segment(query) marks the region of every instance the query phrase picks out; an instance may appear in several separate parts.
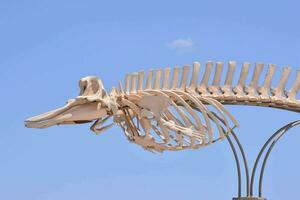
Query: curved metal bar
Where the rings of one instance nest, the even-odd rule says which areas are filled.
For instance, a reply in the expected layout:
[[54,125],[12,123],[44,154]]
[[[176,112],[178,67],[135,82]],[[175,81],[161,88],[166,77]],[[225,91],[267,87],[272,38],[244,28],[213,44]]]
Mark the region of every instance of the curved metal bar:
[[254,179],[257,167],[260,159],[263,153],[267,146],[275,136],[285,128],[289,126],[289,124],[281,128],[270,137],[263,146],[260,151],[255,161],[252,171],[251,175],[250,188],[250,196],[254,196],[253,195]]
[[298,125],[300,125],[300,120],[293,122],[287,125],[283,130],[278,132],[279,133],[275,135],[278,136],[274,139],[269,148],[264,158],[260,173],[259,184],[259,197],[262,197],[262,185],[264,172],[267,161],[272,150],[275,145],[282,136],[289,130],[294,127]]
[[245,170],[246,178],[246,192],[248,197],[249,195],[249,169],[247,159],[243,148],[238,138],[233,130],[232,129],[231,133],[233,136],[235,140],[238,145],[238,147],[242,156]]
[[[237,136],[233,130],[234,129],[231,129],[231,133],[233,137],[233,138],[237,144],[242,157],[245,170],[246,178],[246,188],[247,196],[249,196],[249,171],[247,159],[242,145],[241,144]],[[241,195],[241,175],[240,164],[236,150],[232,142],[232,141],[228,135],[226,135],[226,137],[230,145],[234,155],[235,159],[237,163],[238,182],[238,194]],[[225,123],[216,113],[212,112],[215,116],[219,120],[224,124]]]
[[228,141],[232,151],[233,152],[236,163],[238,178],[238,197],[241,197],[241,172],[239,159],[235,148],[232,141],[228,135],[226,135],[227,141]]
[[293,124],[298,122],[300,121],[294,121],[284,126],[275,132],[265,143],[261,149],[255,161],[255,163],[252,170],[250,185],[250,196],[253,196],[254,181],[256,170],[258,166],[258,164],[262,155],[264,151],[270,143],[274,138],[285,130],[290,128]]

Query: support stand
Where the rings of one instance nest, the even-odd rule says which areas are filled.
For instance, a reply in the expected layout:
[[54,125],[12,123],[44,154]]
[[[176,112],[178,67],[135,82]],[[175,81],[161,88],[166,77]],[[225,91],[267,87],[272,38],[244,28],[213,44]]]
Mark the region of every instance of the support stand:
[[[296,126],[300,125],[300,120],[289,123],[284,126],[274,133],[265,143],[261,149],[256,159],[253,167],[251,176],[251,180],[249,180],[249,173],[247,160],[244,151],[243,147],[240,142],[233,130],[232,130],[230,135],[226,135],[226,138],[230,146],[234,156],[236,163],[237,168],[238,184],[238,197],[234,197],[233,200],[268,200],[262,197],[262,186],[265,167],[270,154],[274,146],[277,142],[287,131]],[[246,196],[242,196],[241,187],[241,170],[240,163],[236,148],[231,139],[231,135],[238,147],[238,149],[242,157],[245,172],[246,182],[245,186],[246,188]],[[266,152],[263,158],[259,178],[258,197],[253,196],[253,192],[255,175],[258,165],[264,152]],[[217,118],[223,123],[225,122],[216,115]]]
[[267,200],[265,198],[255,197],[242,197],[238,198],[233,198],[233,200]]

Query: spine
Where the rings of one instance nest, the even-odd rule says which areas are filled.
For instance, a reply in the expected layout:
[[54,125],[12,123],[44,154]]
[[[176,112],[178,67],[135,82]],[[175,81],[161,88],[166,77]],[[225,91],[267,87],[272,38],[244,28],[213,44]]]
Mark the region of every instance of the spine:
[[[236,61],[229,61],[226,70],[224,70],[224,63],[207,61],[201,76],[201,64],[195,61],[192,66],[186,65],[182,68],[176,67],[172,70],[169,68],[155,70],[151,70],[146,74],[143,72],[128,74],[125,80],[125,95],[134,94],[149,90],[166,90],[186,92],[192,95],[214,99],[223,104],[240,105],[251,105],[267,107],[271,107],[300,112],[300,100],[297,99],[297,94],[300,88],[300,70],[295,73],[295,77],[290,89],[285,89],[292,73],[291,67],[287,66],[283,68],[279,79],[274,81],[277,66],[273,64],[269,64],[267,68],[261,63],[256,63],[253,70],[251,68],[251,64],[247,62],[242,63],[239,75],[236,73],[238,67]],[[237,83],[234,85],[234,79],[237,79]],[[250,77],[249,75],[250,71],[253,71]],[[272,82],[277,82],[277,84],[272,84]],[[146,80],[143,79],[145,75]]]

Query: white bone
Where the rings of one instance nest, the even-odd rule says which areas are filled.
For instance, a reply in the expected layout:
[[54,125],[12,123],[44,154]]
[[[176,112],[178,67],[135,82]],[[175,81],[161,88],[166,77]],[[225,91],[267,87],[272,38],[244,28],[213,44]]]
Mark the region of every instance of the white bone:
[[[129,140],[152,152],[161,152],[167,150],[193,149],[208,145],[221,139],[239,125],[234,117],[228,112],[222,104],[267,106],[300,112],[300,100],[296,100],[300,85],[300,70],[297,71],[296,78],[290,90],[286,92],[285,87],[292,68],[287,67],[283,69],[278,85],[275,89],[270,89],[275,71],[275,65],[269,65],[262,87],[258,87],[259,77],[263,68],[261,63],[256,65],[249,87],[245,85],[250,64],[244,62],[240,75],[238,83],[234,88],[232,84],[236,63],[229,60],[227,73],[224,86],[219,86],[222,78],[222,63],[217,62],[212,85],[208,85],[213,64],[208,61],[201,83],[197,85],[200,66],[196,61],[193,65],[193,74],[191,74],[190,85],[186,87],[190,67],[184,66],[182,75],[179,68],[174,69],[173,78],[169,82],[170,68],[154,71],[152,70],[148,72],[145,88],[143,88],[144,78],[144,72],[127,75],[125,79],[125,94],[120,81],[117,93],[114,88],[107,94],[101,81],[96,77],[89,76],[80,80],[80,93],[78,97],[67,102],[67,105],[59,109],[28,119],[29,127],[40,127],[43,120],[47,126],[51,126],[56,117],[62,113],[65,118],[57,124],[67,124],[74,123],[78,120],[87,121],[95,121],[91,128],[94,132],[98,133],[110,128],[113,124],[99,128],[95,127],[102,124],[109,117],[113,117],[113,121],[121,127]],[[74,106],[79,109],[78,113],[72,111]],[[181,77],[181,81],[178,87],[179,77]],[[68,117],[71,112],[72,118]]]
[[137,85],[138,74],[136,73],[134,74],[132,74],[131,77],[131,88],[130,93],[136,93]]
[[284,67],[280,78],[279,83],[277,87],[273,89],[271,89],[271,94],[272,92],[273,96],[271,96],[271,100],[273,103],[282,104],[284,102],[284,98],[286,98],[282,96],[285,95],[284,90],[286,84],[291,71],[291,68],[289,67]]
[[159,131],[157,127],[152,124],[151,123],[151,127],[154,131],[165,144],[167,141],[166,136],[165,138],[166,135],[162,132]]
[[216,66],[215,72],[213,80],[212,85],[208,87],[209,92],[214,96],[218,97],[222,97],[219,95],[220,83],[223,67],[223,62],[218,62],[217,61]]
[[163,139],[165,143],[169,142],[170,137],[169,130],[167,127],[163,126],[161,122],[158,122],[158,125],[162,132],[163,138],[165,139]]
[[169,89],[169,78],[171,69],[170,68],[166,68],[164,69],[163,84],[162,89],[165,89],[163,90],[168,89]]
[[240,101],[247,100],[248,100],[248,98],[245,94],[244,92],[245,82],[246,81],[250,66],[250,63],[246,62],[244,64],[243,62],[242,69],[240,75],[240,77],[238,83],[233,89],[233,91],[236,95],[236,99]]
[[210,78],[211,71],[213,67],[213,63],[212,61],[208,61],[206,64],[206,66],[204,74],[201,82],[197,89],[200,94],[205,95],[209,95],[209,93],[207,89],[208,85],[208,82]]
[[263,86],[258,88],[257,90],[260,95],[260,98],[262,102],[268,102],[270,101],[270,97],[269,93],[271,89],[272,80],[274,75],[276,71],[276,68],[277,66],[273,64],[269,64],[268,70],[265,77],[264,81]]
[[173,70],[172,85],[171,89],[175,89],[178,88],[178,83],[180,68],[179,67],[175,67]]
[[249,98],[250,101],[254,101],[258,99],[257,94],[258,87],[258,83],[260,76],[261,73],[264,65],[261,63],[256,63],[252,78],[250,83],[249,86],[244,88],[244,90]]
[[[175,93],[171,91],[166,91],[162,92],[157,90],[152,90],[148,92],[150,92],[154,94],[165,96],[166,98],[170,98],[172,96],[173,98],[177,98],[177,100],[183,104],[185,106],[188,104],[179,96]],[[189,126],[188,127],[192,126],[192,125],[189,121],[184,113],[184,112],[181,107],[177,106],[172,100],[171,103],[174,108],[175,108],[179,115],[183,120],[185,124],[185,126]],[[191,108],[187,107],[187,110],[192,113],[193,112]]]
[[138,91],[142,91],[143,89],[144,74],[144,71],[140,71],[138,74]]
[[[225,82],[223,87],[221,87],[222,93],[223,91],[223,96],[226,98],[234,96],[233,95],[232,88],[232,84],[234,73],[236,66],[236,62],[234,61],[229,61],[228,64],[228,68],[226,77]],[[232,98],[231,100],[233,100]]]
[[[205,128],[207,132],[208,136],[208,137],[210,141],[211,142],[213,138],[213,135],[211,126],[208,115],[210,115],[210,111],[208,111],[206,107],[196,98],[195,98],[192,96],[190,94],[181,92],[180,94],[186,97],[188,97],[187,99],[195,104],[199,110],[202,114],[206,124]],[[200,130],[204,131],[204,124],[203,126],[199,118],[195,118],[195,119],[197,123],[197,129]],[[177,93],[179,92],[178,90]]]
[[156,89],[160,89],[161,78],[163,77],[161,77],[162,71],[163,70],[156,70],[154,83],[154,87],[152,88]]
[[[165,114],[169,121],[170,120],[171,120],[177,123],[178,124],[183,126],[183,125],[171,112],[167,110],[165,113]],[[175,132],[176,136],[176,138],[178,146],[183,146],[183,141],[184,139],[182,134],[178,134],[178,132]],[[170,134],[170,136],[173,140],[173,136],[172,138]]]
[[220,82],[223,68],[223,62],[217,62],[216,64],[216,68],[214,78],[212,84],[214,86],[220,86]]
[[112,123],[106,126],[99,128],[96,127],[99,126],[105,123],[111,116],[108,116],[103,119],[100,119],[96,120],[92,126],[91,125],[90,130],[94,132],[97,135],[108,129],[114,125],[114,123]]
[[296,100],[297,92],[299,91],[300,87],[300,70],[297,70],[296,78],[291,88],[287,93],[287,98],[288,96],[289,100]]
[[130,91],[130,86],[131,74],[127,74],[125,80],[125,92],[128,94]]
[[186,84],[190,68],[190,67],[189,65],[185,65],[183,68],[182,78],[181,79],[180,88],[181,90],[185,90],[186,88]]
[[[181,91],[177,91],[175,92],[183,96],[188,97],[187,99],[194,103],[196,105],[198,105],[198,107],[203,114],[206,121],[207,126],[211,126],[207,124],[209,124],[207,113],[207,110],[205,110],[205,107],[198,102],[196,98],[194,98],[189,94]],[[204,127],[201,122],[199,118],[197,117],[195,117],[195,120],[197,124],[197,129],[202,130],[203,132]],[[196,116],[195,114],[194,116]]]
[[123,94],[124,93],[122,83],[119,79],[118,84],[118,94]]
[[170,100],[167,97],[163,96],[159,96],[150,95],[142,97],[138,104],[140,107],[149,110],[152,114],[153,112],[154,117],[159,118],[162,112],[163,112],[167,109],[170,104]]
[[147,75],[146,85],[145,89],[152,89],[152,82],[153,70],[149,70],[148,74]]
[[200,63],[198,62],[194,62],[193,64],[193,68],[192,77],[190,82],[190,86],[189,87],[191,91],[195,91],[195,89],[197,85],[198,78],[200,70]]

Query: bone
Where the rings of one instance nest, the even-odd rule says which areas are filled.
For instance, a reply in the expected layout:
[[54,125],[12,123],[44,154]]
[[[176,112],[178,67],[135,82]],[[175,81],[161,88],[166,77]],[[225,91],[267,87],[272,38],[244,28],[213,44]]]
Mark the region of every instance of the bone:
[[112,96],[116,96],[118,94],[116,88],[114,87],[113,86],[110,93]]
[[165,89],[163,90],[168,89],[169,89],[169,81],[170,73],[171,69],[170,68],[166,68],[164,69],[163,84],[162,89]]
[[204,75],[200,84],[198,88],[197,89],[199,93],[200,91],[200,93],[205,95],[209,95],[209,92],[207,91],[208,83],[210,77],[211,71],[213,67],[213,63],[212,61],[208,61],[206,64],[206,66],[205,70]]
[[212,61],[208,61],[206,64],[206,66],[205,73],[201,82],[201,84],[206,85],[207,87],[208,83],[210,77],[211,71],[213,67],[213,63]]
[[138,91],[142,91],[143,89],[144,74],[144,71],[140,71],[138,74]]
[[297,92],[299,91],[300,87],[300,70],[297,70],[296,78],[291,88],[287,93],[287,98],[288,96],[289,100],[296,100]]
[[79,81],[80,92],[79,96],[95,96],[102,98],[107,94],[103,85],[102,81],[96,77],[92,76],[88,76],[83,78]]
[[90,130],[94,132],[97,135],[108,129],[114,125],[114,123],[112,123],[106,126],[100,127],[102,128],[97,128],[97,126],[99,126],[103,124],[110,118],[112,117],[110,116],[105,117],[104,119],[100,119],[96,120],[92,126],[91,125]]
[[223,87],[221,87],[221,91],[222,91],[225,97],[232,96],[232,80],[233,82],[234,73],[236,66],[236,62],[234,61],[229,61],[228,64],[228,68],[226,77],[225,82]]
[[132,74],[131,77],[131,88],[130,93],[136,93],[137,85],[138,73],[134,73],[136,74]]
[[247,94],[249,98],[249,100],[255,100],[257,97],[258,83],[260,76],[261,73],[264,65],[261,63],[256,63],[252,78],[250,83],[249,86],[244,88],[244,89]]
[[250,63],[246,62],[244,64],[243,62],[241,73],[240,72],[240,77],[237,85],[233,88],[233,92],[236,94],[237,100],[242,100],[247,99],[247,98],[244,92],[245,82],[246,81],[250,66]]
[[200,70],[200,63],[198,62],[194,62],[193,65],[193,70],[192,77],[190,83],[190,87],[189,85],[190,90],[195,91],[195,89],[197,85],[198,78]]
[[[195,106],[196,104],[202,113],[203,113],[204,117],[205,120],[208,125],[209,123],[208,118],[206,113],[207,111],[203,109],[203,105],[202,107],[201,102],[197,101],[197,98],[194,98],[193,95],[190,94],[183,91],[176,91],[176,94],[182,95],[184,97],[195,104]],[[199,118],[197,117],[195,118],[194,118],[197,124],[197,126],[194,125],[195,128],[196,126],[198,131],[199,130],[203,131],[204,129],[204,127],[201,122]]]
[[175,89],[178,88],[178,83],[180,68],[179,67],[175,67],[173,70],[172,85],[171,89]]
[[273,64],[269,64],[268,70],[265,77],[264,81],[263,86],[258,88],[257,90],[260,95],[261,101],[265,102],[268,101],[269,101],[269,93],[271,89],[272,80],[276,70],[277,66]]
[[118,91],[117,89],[118,93],[119,94],[123,94],[124,93],[122,83],[119,79],[118,84]]
[[169,130],[167,127],[163,126],[161,122],[159,120],[158,125],[162,132],[164,139],[163,139],[165,143],[169,142],[170,137]]
[[146,84],[146,85],[145,89],[152,89],[152,82],[153,70],[149,70],[147,77]]
[[274,103],[282,103],[283,99],[284,92],[285,86],[286,84],[291,71],[291,68],[287,66],[288,67],[284,67],[280,78],[279,83],[277,87],[271,90],[271,92],[274,96],[270,98],[272,99]]
[[151,123],[151,127],[156,134],[161,140],[162,142],[166,143],[167,141],[167,140],[164,134],[163,133],[162,131],[161,133],[159,129],[158,131],[158,128],[152,124]]
[[180,88],[181,90],[185,90],[186,88],[186,84],[189,73],[190,67],[189,65],[185,65],[183,68],[182,78],[181,79]]
[[125,80],[125,92],[128,93],[130,92],[130,86],[131,74],[127,74]]
[[212,85],[208,87],[209,92],[214,96],[218,96],[218,92],[220,87],[220,83],[223,67],[223,62],[217,62],[216,64],[216,68],[213,80]]
[[154,89],[160,89],[160,85],[162,76],[161,77],[162,72],[161,68],[160,70],[156,70],[154,84]]
[[223,68],[223,62],[217,62],[216,67],[216,69],[212,85],[217,86],[221,85],[220,84],[221,76]]

